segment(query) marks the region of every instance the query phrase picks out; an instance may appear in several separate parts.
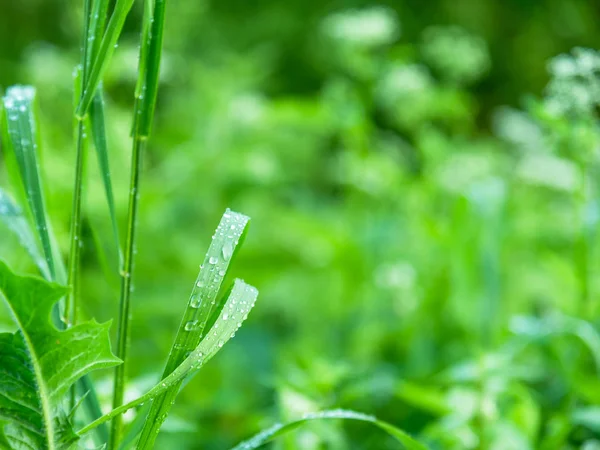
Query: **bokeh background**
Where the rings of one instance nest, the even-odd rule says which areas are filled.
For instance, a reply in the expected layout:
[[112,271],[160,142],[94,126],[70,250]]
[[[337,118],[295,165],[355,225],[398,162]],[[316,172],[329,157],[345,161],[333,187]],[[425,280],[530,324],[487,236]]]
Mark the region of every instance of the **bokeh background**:
[[[258,305],[234,340],[182,390],[156,448],[224,449],[273,423],[319,409],[342,407],[370,413],[403,428],[437,449],[600,449],[600,339],[597,334],[599,279],[597,230],[600,213],[596,171],[599,149],[600,55],[572,47],[600,48],[600,9],[594,0],[518,0],[276,1],[203,0],[168,2],[164,60],[155,125],[144,164],[132,321],[130,395],[135,396],[157,381],[213,230],[226,206],[253,217],[250,233],[231,273],[260,288]],[[72,73],[78,59],[81,13],[79,3],[50,0],[3,1],[0,14],[0,89],[19,82],[37,86],[42,124],[43,166],[53,224],[66,252],[74,165]],[[105,81],[109,142],[119,216],[124,226],[130,150],[130,130],[142,1],[136,3]],[[92,156],[88,173],[84,249],[84,315],[104,321],[117,316],[118,278],[110,269],[111,255],[98,251],[111,236],[99,173]],[[308,426],[274,445],[279,449],[393,449],[397,445],[380,432],[359,424],[333,422]],[[0,228],[0,255],[21,271],[34,268],[4,228]],[[10,328],[8,316],[2,309],[1,324]],[[101,385],[108,394],[109,372]]]

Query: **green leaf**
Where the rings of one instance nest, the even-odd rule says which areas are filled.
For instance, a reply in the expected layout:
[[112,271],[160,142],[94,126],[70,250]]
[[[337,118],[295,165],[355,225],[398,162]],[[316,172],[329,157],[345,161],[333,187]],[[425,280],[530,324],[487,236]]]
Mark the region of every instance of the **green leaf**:
[[232,450],[250,450],[258,448],[276,438],[294,430],[305,424],[306,422],[314,420],[335,419],[354,420],[371,423],[384,431],[401,443],[406,450],[426,450],[426,447],[411,437],[405,432],[386,422],[378,420],[373,416],[349,410],[337,409],[306,414],[303,418],[283,424],[281,423],[276,424],[269,428],[262,431],[250,439],[235,446]]
[[166,0],[148,0],[145,2],[144,19],[141,42],[139,74],[135,94],[136,100],[134,108],[134,120],[133,135],[138,136],[149,136],[153,120],[159,83],[160,67],[164,29],[165,12]]
[[33,277],[15,275],[4,263],[0,262],[0,289],[18,328],[17,333],[0,333],[0,427],[3,431],[4,437],[14,449],[28,448],[56,450],[67,448],[78,438],[73,431],[62,408],[62,401],[69,388],[80,378],[93,370],[114,366],[121,361],[111,353],[108,332],[111,323],[98,324],[94,321],[85,322],[64,331],[57,330],[50,322],[50,316],[53,305],[66,293],[64,288]]
[[18,205],[16,205],[5,191],[0,188],[0,220],[5,223],[9,230],[15,234],[23,247],[30,255],[38,267],[41,274],[47,279],[51,279],[46,262],[40,252],[34,235],[27,221]]
[[117,0],[114,9],[99,47],[98,47],[90,73],[86,80],[87,81],[80,101],[76,111],[76,116],[82,119],[86,115],[96,92],[97,87],[103,78],[104,73],[114,52],[126,18],[133,4],[133,0]]
[[[249,222],[249,217],[232,211],[228,209],[224,214],[216,230],[194,286],[173,345],[163,374],[163,378],[169,375],[178,365],[182,363],[188,353],[195,349],[204,335],[205,329],[215,325],[209,322],[214,310],[218,312],[216,298],[239,245],[243,241]],[[159,417],[165,417],[180,388],[180,383],[173,386],[171,390],[154,400],[145,424],[137,448],[151,448],[161,424]]]
[[236,279],[225,304],[214,324],[203,340],[199,344],[178,367],[159,383],[142,396],[128,403],[114,409],[97,420],[78,431],[80,435],[88,432],[116,416],[132,408],[154,399],[166,392],[190,375],[194,374],[220,350],[235,334],[254,305],[258,294],[257,290],[243,281]]
[[38,161],[38,139],[36,127],[36,118],[34,112],[35,90],[32,86],[14,86],[9,88],[3,99],[5,110],[3,133],[8,165],[12,168],[13,184],[19,198],[21,205],[27,204],[29,215],[35,228],[51,278],[55,281],[64,281],[64,270],[55,241],[52,234],[45,206],[44,194]]
[[[119,256],[118,263],[120,265],[122,261],[122,255],[120,245],[118,226],[114,196],[111,178],[111,173],[108,154],[105,125],[104,101],[103,97],[102,86],[100,85],[97,92],[90,109],[90,120],[94,145],[97,154],[98,162],[101,173],[112,229],[113,239],[113,245],[115,254]],[[120,268],[116,267],[116,272]]]

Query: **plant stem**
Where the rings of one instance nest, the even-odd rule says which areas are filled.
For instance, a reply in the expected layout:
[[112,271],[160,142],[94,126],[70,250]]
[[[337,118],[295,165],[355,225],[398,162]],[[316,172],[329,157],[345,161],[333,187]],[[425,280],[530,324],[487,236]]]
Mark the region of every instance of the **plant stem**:
[[69,262],[67,283],[69,288],[69,292],[66,299],[64,320],[67,325],[74,325],[76,322],[76,301],[78,293],[81,245],[82,206],[83,188],[83,177],[85,162],[85,152],[86,128],[83,121],[78,121],[77,142],[75,175],[75,179],[72,208],[70,234],[70,245]]
[[[77,300],[79,289],[81,242],[83,183],[86,152],[86,143],[87,137],[85,121],[77,118],[77,134],[75,175],[70,232],[70,246],[67,281],[69,291],[65,300],[64,321],[67,327],[75,325],[77,310]],[[80,85],[80,94],[82,93],[87,79],[88,61],[90,53],[88,36],[90,31],[90,17],[92,10],[92,0],[84,0],[83,18],[84,22],[82,38]],[[70,390],[69,404],[72,409],[76,403],[76,389],[74,385]]]
[[[117,355],[125,362],[116,368],[114,379],[113,408],[117,408],[123,403],[127,362],[127,351],[129,320],[130,300],[133,273],[136,230],[136,222],[138,210],[139,181],[143,154],[145,150],[153,119],[159,81],[160,65],[164,24],[165,0],[146,0],[144,4],[144,21],[141,38],[138,81],[136,86],[133,128],[133,145],[130,181],[129,204],[126,242],[124,260],[124,265],[121,275],[122,279],[117,344]],[[109,445],[109,450],[114,450],[117,446],[122,430],[122,416],[118,413],[112,421]],[[80,107],[85,108],[84,102]]]
[[[132,163],[130,180],[127,231],[123,270],[121,274],[121,290],[119,310],[119,318],[117,344],[117,356],[123,360],[123,364],[116,367],[114,378],[113,408],[118,408],[123,404],[125,385],[125,379],[127,363],[127,350],[129,326],[130,300],[134,262],[134,256],[136,236],[136,226],[138,210],[139,190],[139,184],[143,154],[146,148],[147,138],[143,136],[135,136],[133,142]],[[122,428],[122,415],[116,415],[112,421],[109,449],[114,449],[118,443]]]

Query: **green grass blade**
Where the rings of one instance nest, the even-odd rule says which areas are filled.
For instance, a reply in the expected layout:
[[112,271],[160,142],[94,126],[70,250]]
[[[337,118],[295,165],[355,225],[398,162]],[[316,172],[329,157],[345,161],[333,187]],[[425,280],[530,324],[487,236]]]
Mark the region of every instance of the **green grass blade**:
[[136,97],[133,135],[149,137],[153,119],[159,83],[160,67],[164,29],[165,10],[166,0],[146,0],[145,7],[145,18],[142,36],[140,60],[140,75],[136,88]]
[[93,140],[96,151],[104,188],[112,229],[114,247],[115,251],[119,256],[119,267],[122,263],[122,253],[121,251],[117,217],[110,168],[106,135],[104,105],[102,86],[100,85],[90,108],[90,118]]
[[39,249],[35,236],[21,210],[17,204],[13,202],[9,195],[0,188],[0,219],[17,237],[22,246],[29,254],[39,269],[43,277],[48,280],[50,279],[50,273],[46,262]]
[[4,126],[5,146],[10,154],[14,159],[18,168],[20,185],[19,191],[23,193],[28,206],[50,275],[53,280],[57,280],[57,255],[50,236],[49,225],[47,217],[43,190],[37,156],[38,142],[36,119],[34,112],[35,89],[30,86],[14,86],[8,89],[3,99],[5,114]]
[[90,72],[95,58],[99,52],[102,39],[105,29],[108,16],[109,0],[92,0],[91,12],[89,16],[89,20],[87,38],[88,51],[86,55],[86,66]]
[[194,374],[216,354],[235,334],[256,302],[258,291],[253,286],[246,284],[243,280],[236,279],[224,307],[214,325],[198,345],[175,370],[145,394],[134,400],[118,407],[97,420],[82,428],[77,433],[82,435],[128,410],[158,397],[169,390],[187,377]]
[[[224,214],[216,230],[194,286],[166,365],[163,374],[163,378],[169,375],[185,358],[187,354],[196,348],[204,335],[206,329],[211,329],[218,316],[214,315],[213,311],[219,313],[217,296],[234,256],[245,236],[249,222],[249,217],[232,211],[228,209]],[[161,424],[160,417],[165,417],[181,386],[175,384],[172,389],[155,399],[148,415],[137,448],[151,448]]]
[[133,4],[133,0],[117,0],[116,4],[101,42],[95,55],[93,64],[85,85],[82,96],[76,111],[76,116],[81,119],[86,115],[96,92],[98,86],[103,77],[105,71],[117,45],[125,20]]
[[[104,99],[101,79],[89,109],[90,126],[92,133],[92,137],[97,156],[105,193],[112,229],[114,248],[119,257],[119,266],[122,259],[113,189],[112,185],[107,143],[105,122]],[[108,0],[93,0],[88,31],[87,42],[91,44],[87,54],[86,67],[90,73],[94,61],[100,50],[101,40],[105,29],[109,3]],[[88,72],[86,79],[90,77]]]
[[282,435],[290,432],[300,427],[309,421],[335,419],[353,420],[370,423],[384,431],[401,443],[406,450],[426,450],[425,446],[414,439],[405,432],[394,426],[386,422],[379,420],[373,416],[349,410],[338,409],[306,414],[306,415],[300,419],[283,424],[279,423],[259,433],[250,439],[241,443],[231,450],[251,450],[256,449]]

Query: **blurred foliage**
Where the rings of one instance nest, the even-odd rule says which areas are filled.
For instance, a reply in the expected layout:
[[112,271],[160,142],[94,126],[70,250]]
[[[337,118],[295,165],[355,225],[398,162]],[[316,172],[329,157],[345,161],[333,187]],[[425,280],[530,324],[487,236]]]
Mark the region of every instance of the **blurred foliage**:
[[[225,206],[252,216],[253,224],[235,271],[261,290],[257,308],[234,342],[183,390],[157,448],[225,448],[280,419],[289,419],[320,408],[343,407],[372,413],[417,435],[435,449],[600,448],[600,368],[598,246],[600,57],[597,24],[600,17],[594,2],[561,0],[496,2],[491,0],[367,2],[265,1],[177,2],[168,5],[164,68],[154,131],[144,170],[133,314],[131,396],[144,390],[158,378],[212,231]],[[24,0],[5,4],[0,19],[0,87],[17,82],[34,84],[39,90],[49,207],[59,236],[66,249],[74,159],[72,132],[72,70],[76,63],[81,12],[53,1]],[[120,218],[125,218],[131,108],[135,81],[140,7],[138,3],[105,82],[109,140]],[[84,253],[85,315],[105,320],[116,316],[118,292],[117,274],[108,274],[97,250],[111,235],[98,168],[90,157]],[[397,448],[381,433],[356,424],[312,424],[274,446],[281,449]],[[12,238],[0,240],[0,254],[21,270],[33,267]]]

